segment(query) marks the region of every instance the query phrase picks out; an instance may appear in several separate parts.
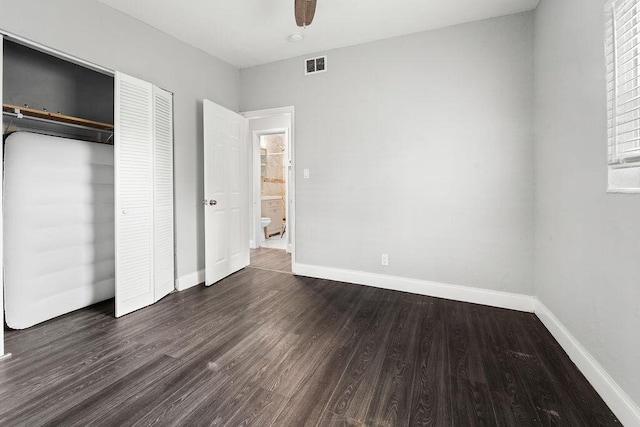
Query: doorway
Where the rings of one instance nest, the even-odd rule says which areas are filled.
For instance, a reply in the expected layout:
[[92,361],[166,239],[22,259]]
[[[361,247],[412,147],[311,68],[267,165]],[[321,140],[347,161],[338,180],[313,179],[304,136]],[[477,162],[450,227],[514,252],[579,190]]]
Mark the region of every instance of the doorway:
[[271,109],[245,112],[241,114],[247,119],[247,143],[252,152],[250,168],[253,184],[253,215],[251,221],[251,230],[250,247],[284,251],[291,254],[291,263],[295,263],[295,231],[294,132],[294,107],[283,107]]

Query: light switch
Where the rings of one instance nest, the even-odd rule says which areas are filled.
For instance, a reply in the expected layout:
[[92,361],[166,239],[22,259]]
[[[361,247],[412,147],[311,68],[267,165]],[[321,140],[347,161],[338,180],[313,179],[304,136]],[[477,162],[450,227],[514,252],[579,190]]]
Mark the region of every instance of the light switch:
[[310,174],[309,169],[304,169],[303,171],[304,179],[308,179],[310,178]]

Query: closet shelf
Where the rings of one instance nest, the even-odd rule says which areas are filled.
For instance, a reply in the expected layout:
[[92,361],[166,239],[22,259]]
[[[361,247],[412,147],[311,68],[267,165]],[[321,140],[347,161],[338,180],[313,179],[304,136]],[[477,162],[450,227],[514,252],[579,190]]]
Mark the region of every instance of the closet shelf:
[[26,107],[22,107],[9,104],[3,104],[3,111],[11,113],[21,113],[25,116],[51,120],[54,121],[71,124],[89,127],[107,131],[113,131],[114,127],[112,124],[105,123],[56,113],[49,112]]

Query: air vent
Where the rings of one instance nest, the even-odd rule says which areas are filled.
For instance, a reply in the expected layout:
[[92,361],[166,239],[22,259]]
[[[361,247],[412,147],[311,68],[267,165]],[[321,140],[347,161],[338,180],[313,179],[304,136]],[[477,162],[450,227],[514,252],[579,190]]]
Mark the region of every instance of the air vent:
[[325,72],[327,67],[327,56],[321,56],[321,57],[306,59],[305,62],[305,75],[318,73]]

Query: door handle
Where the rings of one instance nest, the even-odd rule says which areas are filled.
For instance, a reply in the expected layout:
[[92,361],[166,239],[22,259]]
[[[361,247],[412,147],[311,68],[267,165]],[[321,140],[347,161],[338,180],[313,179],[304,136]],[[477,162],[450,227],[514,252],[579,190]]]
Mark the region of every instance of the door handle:
[[217,205],[217,201],[213,199],[209,200],[206,199],[202,201],[203,205],[208,205],[213,206]]

